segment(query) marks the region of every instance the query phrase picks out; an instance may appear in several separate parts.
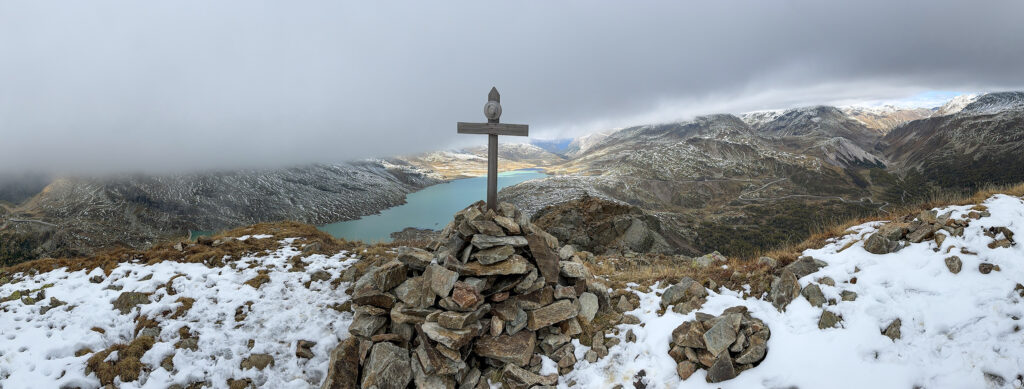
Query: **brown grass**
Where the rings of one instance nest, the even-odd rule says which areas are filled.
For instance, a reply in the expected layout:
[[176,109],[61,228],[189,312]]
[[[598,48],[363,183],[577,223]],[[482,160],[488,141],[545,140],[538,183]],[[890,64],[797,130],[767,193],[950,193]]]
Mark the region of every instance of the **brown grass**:
[[[134,339],[130,344],[117,344],[94,354],[87,361],[87,372],[94,372],[102,385],[112,385],[116,377],[120,378],[123,383],[137,380],[143,367],[140,359],[144,353],[152,347],[155,341],[152,337],[144,336]],[[114,351],[118,351],[118,359],[108,362],[103,362]]]
[[1024,195],[1024,182],[1012,185],[990,186],[982,189],[972,194],[962,194],[954,192],[938,192],[926,201],[893,209],[884,215],[867,216],[844,221],[829,225],[818,226],[818,231],[802,242],[768,251],[744,260],[748,260],[763,256],[775,258],[783,265],[790,263],[798,258],[803,251],[824,246],[827,240],[846,235],[849,228],[872,221],[895,221],[909,215],[917,215],[922,211],[944,206],[978,204],[996,194],[1005,194],[1019,197]]
[[[362,242],[337,239],[311,225],[294,222],[280,222],[278,223],[263,223],[223,232],[213,236],[213,240],[259,234],[272,235],[272,238],[239,240],[235,239],[223,239],[224,243],[216,246],[174,240],[160,243],[147,250],[138,250],[123,248],[117,248],[102,252],[92,257],[40,259],[0,268],[0,277],[22,273],[41,273],[65,267],[69,271],[101,269],[108,274],[121,263],[130,262],[152,264],[164,261],[174,261],[186,263],[202,263],[212,266],[222,266],[225,261],[229,262],[250,255],[275,251],[280,247],[279,240],[286,238],[300,238],[296,243],[304,252],[291,260],[296,261],[313,254],[333,255],[343,250],[358,254],[362,257],[372,259],[389,258],[395,256],[388,251],[396,245],[390,244],[380,244],[368,245]],[[173,247],[180,241],[184,248],[181,252]]]
[[[767,251],[748,257],[729,257],[726,270],[720,266],[698,267],[687,261],[683,262],[670,256],[647,254],[636,260],[615,256],[600,256],[584,261],[591,272],[605,280],[614,288],[621,289],[629,282],[648,287],[658,281],[674,283],[683,277],[691,277],[707,286],[725,286],[735,290],[744,285],[750,285],[752,295],[758,295],[768,290],[772,277],[784,266],[798,259],[803,251],[824,246],[828,240],[846,235],[851,227],[872,221],[901,219],[909,215],[918,215],[921,211],[944,206],[978,204],[996,194],[1006,194],[1014,196],[1024,196],[1024,183],[1012,185],[988,187],[970,195],[951,193],[935,195],[927,201],[894,209],[884,215],[862,217],[819,226],[818,231],[805,240],[791,245]],[[778,267],[773,270],[757,263],[756,259],[764,255],[778,260]]]

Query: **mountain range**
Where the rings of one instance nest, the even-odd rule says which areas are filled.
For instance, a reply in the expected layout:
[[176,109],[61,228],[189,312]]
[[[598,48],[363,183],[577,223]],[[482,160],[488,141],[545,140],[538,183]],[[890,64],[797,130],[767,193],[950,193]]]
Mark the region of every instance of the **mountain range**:
[[[986,185],[1024,181],[1024,92],[1004,92],[957,98],[940,107],[924,108],[819,106],[738,114],[715,114],[675,123],[638,126],[600,132],[574,139],[526,144],[501,144],[501,169],[543,168],[552,176],[504,189],[498,196],[517,205],[560,239],[595,252],[655,252],[696,255],[719,249],[735,255],[751,255],[785,242],[801,240],[826,221],[885,212],[897,205],[923,200],[934,190],[967,190]],[[0,262],[9,263],[45,256],[74,256],[122,245],[141,249],[170,237],[180,237],[192,230],[217,230],[266,221],[293,220],[317,224],[353,219],[403,203],[407,194],[436,183],[486,173],[486,149],[480,147],[331,165],[315,165],[282,169],[233,171],[154,176],[130,175],[112,177],[12,178],[0,183]]]

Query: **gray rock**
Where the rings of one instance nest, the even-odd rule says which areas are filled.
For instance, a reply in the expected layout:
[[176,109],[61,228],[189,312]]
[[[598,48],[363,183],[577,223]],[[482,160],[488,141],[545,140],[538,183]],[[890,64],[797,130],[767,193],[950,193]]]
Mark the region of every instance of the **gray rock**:
[[363,365],[363,378],[361,384],[362,388],[395,389],[405,388],[412,379],[412,372],[411,361],[408,350],[387,342],[381,342],[373,345],[367,359]]
[[507,245],[498,246],[487,249],[481,250],[471,256],[484,265],[491,265],[506,260],[515,253],[515,249],[511,246]]
[[494,222],[490,220],[473,220],[468,223],[478,231],[482,234],[486,235],[495,236],[504,236],[505,234],[504,230],[498,225]]
[[397,259],[408,267],[423,272],[433,259],[433,254],[422,249],[403,246],[398,248],[398,254]]
[[269,366],[273,366],[275,361],[271,355],[267,354],[253,354],[241,361],[240,368],[244,370],[247,369],[253,369],[262,370]]
[[702,298],[708,296],[705,288],[693,279],[689,277],[683,277],[678,283],[670,287],[662,294],[660,304],[662,308],[666,308],[671,305],[676,304],[682,301],[688,301],[693,298]]
[[894,341],[901,338],[901,321],[898,317],[890,323],[881,333],[889,338]]
[[778,263],[776,259],[769,257],[763,256],[759,258],[757,263],[760,265],[763,265],[770,269],[775,269],[778,265]]
[[827,301],[818,285],[812,283],[805,287],[801,291],[801,295],[805,297],[809,301],[812,306],[819,307],[823,306]]
[[532,357],[536,342],[536,333],[531,331],[520,331],[513,335],[487,336],[483,336],[476,340],[473,350],[479,356],[489,358],[519,366],[526,366]]
[[709,383],[716,383],[725,381],[736,377],[737,373],[734,367],[729,353],[725,352],[719,354],[709,369],[705,380]]
[[[713,356],[717,356],[728,349],[731,344],[736,340],[737,330],[729,320],[719,320],[703,334],[703,338],[706,348]],[[738,316],[735,321],[736,327],[740,324]]]
[[138,305],[149,304],[149,295],[141,292],[122,292],[112,303],[113,307],[121,312],[121,314],[127,314]]
[[818,325],[819,329],[834,328],[842,321],[841,317],[827,310],[823,310],[819,320]]
[[387,292],[399,285],[407,279],[407,267],[399,261],[394,260],[379,267],[374,274],[374,286],[378,289],[376,290]]
[[534,259],[540,274],[548,284],[553,284],[557,283],[560,267],[560,262],[559,258],[549,246],[543,236],[536,234],[528,234],[527,238],[530,251]]
[[707,267],[716,264],[723,264],[727,262],[727,258],[719,253],[716,251],[697,258],[693,260],[696,265],[703,267]]
[[507,275],[526,274],[535,268],[525,258],[519,255],[514,255],[507,260],[491,265],[484,265],[477,262],[470,262],[465,264],[457,263],[448,263],[447,265],[460,274],[471,276],[486,276]]
[[800,287],[796,276],[788,269],[782,271],[781,276],[773,280],[769,294],[769,299],[776,308],[781,312],[800,294]]
[[521,229],[519,225],[510,217],[500,216],[496,216],[493,221],[503,228],[509,233],[515,235],[521,234]]
[[501,377],[508,387],[517,388],[528,388],[540,385],[552,386],[557,384],[558,376],[555,374],[544,376],[537,374],[510,363],[506,365],[502,371]]
[[857,293],[851,291],[847,291],[845,290],[840,293],[842,302],[843,301],[855,301],[857,297]]
[[447,269],[436,264],[431,264],[424,274],[429,275],[430,283],[430,287],[434,294],[441,297],[448,296],[458,279],[459,275],[457,272]]
[[387,323],[387,318],[383,316],[378,316],[363,314],[356,314],[353,320],[349,327],[349,332],[354,336],[367,339],[371,337]]
[[578,313],[577,308],[573,302],[569,300],[558,300],[558,301],[538,309],[527,312],[527,328],[531,330],[537,330],[568,319],[576,317]]
[[479,334],[480,328],[479,322],[475,322],[465,328],[455,330],[446,328],[437,323],[431,322],[426,322],[421,325],[422,331],[431,339],[447,347],[454,349],[458,349],[467,344],[475,337]]
[[821,268],[827,266],[826,262],[812,258],[813,257],[805,256],[800,258],[796,261],[784,267],[783,269],[792,272],[798,279],[815,272]]
[[340,343],[331,353],[326,377],[320,389],[353,389],[358,388],[359,370],[359,341],[354,338],[348,338]]
[[692,362],[688,361],[683,361],[678,363],[677,368],[677,373],[681,380],[685,380],[689,378],[696,371],[698,366]]
[[958,274],[962,268],[962,263],[961,259],[957,256],[953,256],[945,258],[945,263],[949,271],[954,274]]
[[459,330],[464,328],[471,323],[480,320],[486,313],[490,311],[490,305],[484,304],[474,312],[458,312],[448,311],[440,312],[436,317],[437,323],[446,328],[455,330]]
[[435,294],[430,286],[430,279],[424,276],[416,276],[408,279],[393,290],[397,298],[410,307],[419,308],[427,308],[434,304],[435,298]]
[[564,245],[558,252],[559,258],[562,260],[569,260],[576,252],[575,247],[571,245]]
[[749,346],[744,350],[739,353],[734,362],[738,364],[750,364],[757,363],[764,359],[767,350],[766,345],[766,340],[764,336],[756,335],[749,338]]
[[582,263],[575,262],[569,261],[560,261],[560,271],[561,275],[567,278],[580,279],[585,279],[590,277],[590,274]]
[[585,323],[591,322],[594,318],[599,308],[598,300],[597,296],[589,292],[584,292],[579,298],[580,308],[578,318]]
[[504,245],[509,245],[515,247],[527,246],[528,242],[526,238],[522,236],[494,236],[479,234],[475,234],[471,240],[471,244],[478,249],[484,249]]
[[625,296],[621,296],[616,305],[616,310],[621,313],[624,313],[635,309],[633,306]]
[[876,232],[867,239],[864,244],[864,249],[870,253],[875,254],[885,254],[895,252],[902,248],[899,241],[891,240],[883,236],[880,232]]

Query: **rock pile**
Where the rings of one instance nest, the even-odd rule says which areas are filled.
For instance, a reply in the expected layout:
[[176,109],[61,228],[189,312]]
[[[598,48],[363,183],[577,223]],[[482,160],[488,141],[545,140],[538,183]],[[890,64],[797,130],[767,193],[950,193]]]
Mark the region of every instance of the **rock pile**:
[[498,212],[488,211],[481,201],[461,211],[427,249],[401,248],[397,259],[371,268],[354,283],[352,302],[355,315],[349,330],[352,336],[334,351],[324,388],[405,388],[411,383],[420,388],[464,388],[487,387],[488,378],[514,388],[557,384],[557,374],[540,375],[544,355],[554,361],[560,374],[570,371],[576,362],[572,337],[579,337],[600,309],[611,309],[605,287],[592,281],[589,273],[570,246],[559,247],[557,239],[536,227],[520,212],[508,204],[501,204]]
[[706,382],[715,383],[734,378],[744,371],[756,366],[765,358],[767,351],[767,342],[771,335],[768,327],[759,319],[753,318],[744,306],[736,306],[725,310],[719,317],[700,312],[696,312],[696,320],[684,322],[673,331],[669,354],[678,363],[677,372],[682,380],[686,380],[698,369],[707,369]]
[[[947,236],[962,236],[964,229],[968,224],[968,220],[952,219],[951,212],[939,216],[935,210],[921,211],[916,217],[908,216],[901,222],[891,222],[882,226],[864,242],[865,251],[875,254],[885,254],[898,251],[910,243],[917,243],[933,238],[940,246]],[[988,216],[988,211],[973,211],[969,214],[970,218],[978,218]]]

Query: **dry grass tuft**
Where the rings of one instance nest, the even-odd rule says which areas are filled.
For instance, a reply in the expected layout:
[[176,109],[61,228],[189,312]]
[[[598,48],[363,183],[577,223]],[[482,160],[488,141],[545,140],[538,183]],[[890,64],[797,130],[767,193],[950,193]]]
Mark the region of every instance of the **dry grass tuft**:
[[[155,340],[149,336],[143,336],[135,339],[129,344],[117,344],[94,354],[87,361],[87,373],[95,373],[102,385],[113,385],[115,378],[119,378],[123,383],[137,380],[144,365],[139,361],[143,354],[153,346]],[[105,361],[114,350],[118,352],[117,358],[111,361]]]
[[[395,256],[390,251],[396,244],[378,244],[368,245],[362,242],[337,239],[311,225],[294,222],[264,223],[223,232],[211,237],[210,241],[221,241],[217,246],[175,240],[160,243],[147,250],[136,250],[124,248],[114,248],[91,257],[79,258],[51,258],[35,260],[0,269],[0,277],[21,273],[36,274],[64,268],[70,271],[101,269],[108,274],[121,263],[127,262],[151,264],[169,260],[186,263],[203,263],[209,266],[221,266],[228,262],[248,256],[275,251],[281,247],[280,240],[287,238],[298,238],[295,243],[303,252],[291,260],[298,265],[302,258],[315,254],[332,255],[344,250],[375,261]],[[246,235],[271,235],[271,238],[240,241],[235,238]],[[179,251],[173,246],[182,243],[183,250]]]

